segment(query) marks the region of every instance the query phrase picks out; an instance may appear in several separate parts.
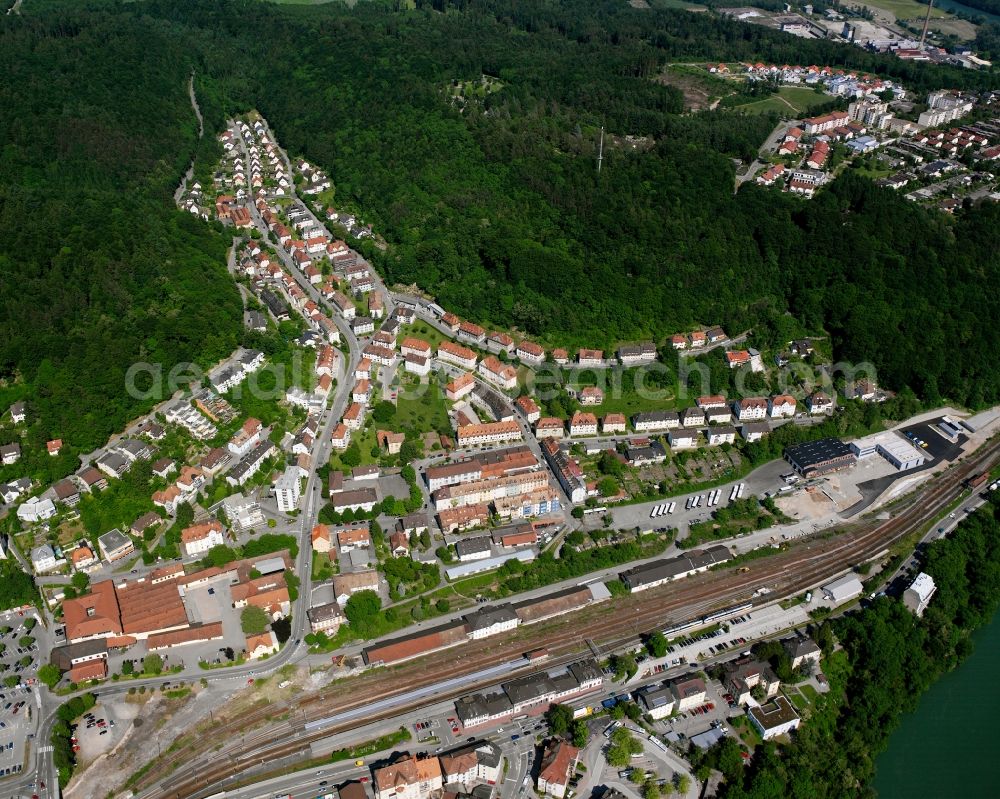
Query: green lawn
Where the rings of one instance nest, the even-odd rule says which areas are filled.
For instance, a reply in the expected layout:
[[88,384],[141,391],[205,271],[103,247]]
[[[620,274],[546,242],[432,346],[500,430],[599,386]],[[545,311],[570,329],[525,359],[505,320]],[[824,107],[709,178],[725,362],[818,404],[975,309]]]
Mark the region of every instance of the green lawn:
[[[863,4],[893,13],[897,19],[923,19],[927,12],[927,6],[912,0],[864,0]],[[944,18],[950,15],[947,12],[935,6],[931,12],[931,18]]]
[[785,689],[785,695],[800,713],[808,707],[810,703],[803,695],[796,691]]
[[598,371],[567,372],[568,378],[566,384],[578,389],[583,387],[596,385],[604,391],[604,401],[599,405],[583,408],[599,416],[609,413],[621,413],[629,417],[634,413],[677,408],[676,398],[678,391],[675,378],[668,387],[661,387],[650,379],[642,377],[639,369],[610,369]]
[[402,390],[398,394],[395,418],[388,426],[397,432],[409,429],[423,432],[433,430],[440,432],[450,432],[450,424],[447,411],[447,402],[439,386],[433,382],[411,391],[418,396],[408,396],[409,392]]
[[774,112],[789,118],[800,116],[807,112],[810,108],[831,102],[832,96],[819,93],[810,88],[794,86],[782,86],[774,96],[733,107],[751,114],[764,114]]
[[798,687],[801,692],[809,702],[814,704],[820,695],[816,688],[812,684],[804,683]]
[[414,323],[404,328],[400,340],[400,344],[403,338],[414,337],[428,342],[431,346],[435,355],[438,347],[442,341],[450,340],[439,331],[422,320],[416,319]]

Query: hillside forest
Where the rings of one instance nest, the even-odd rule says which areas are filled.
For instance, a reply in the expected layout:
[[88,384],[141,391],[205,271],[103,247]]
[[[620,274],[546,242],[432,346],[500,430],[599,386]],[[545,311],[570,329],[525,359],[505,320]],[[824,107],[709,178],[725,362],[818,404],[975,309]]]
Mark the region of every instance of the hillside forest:
[[[768,326],[790,313],[810,331],[830,334],[836,359],[872,361],[885,387],[911,390],[925,400],[980,406],[1000,400],[1000,375],[991,363],[1000,335],[990,321],[1000,317],[1000,209],[989,202],[948,217],[925,210],[849,171],[810,203],[749,184],[734,195],[734,159],[750,160],[777,120],[729,109],[685,114],[680,91],[656,79],[669,62],[704,60],[826,64],[886,75],[919,92],[943,86],[983,91],[996,85],[995,75],[900,61],[829,42],[803,40],[706,14],[635,8],[612,0],[421,2],[408,11],[391,2],[291,7],[241,0],[162,0],[64,3],[47,0],[0,21],[0,104],[0,371],[0,406],[24,397],[37,424],[36,438],[62,437],[74,453],[87,452],[149,405],[123,393],[123,375],[133,361],[212,363],[241,342],[240,301],[224,269],[227,233],[176,211],[171,195],[192,157],[215,158],[212,136],[230,115],[256,108],[266,116],[291,154],[317,163],[334,178],[336,206],[360,212],[388,242],[387,250],[364,249],[391,283],[418,284],[455,312],[486,325],[516,328],[548,344],[604,346],[716,323],[736,331]],[[186,86],[192,73],[209,135],[200,144]],[[455,103],[455,87],[491,76],[494,91]],[[609,142],[600,176],[594,160],[602,126]],[[644,147],[617,146],[625,136],[641,137]]]

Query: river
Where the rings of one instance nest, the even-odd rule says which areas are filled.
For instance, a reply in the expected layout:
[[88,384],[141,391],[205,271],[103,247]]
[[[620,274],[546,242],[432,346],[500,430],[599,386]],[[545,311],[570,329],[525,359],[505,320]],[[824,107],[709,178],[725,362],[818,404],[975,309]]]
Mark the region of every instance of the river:
[[943,797],[960,796],[964,799],[991,799],[1000,795],[993,767],[997,752],[995,728],[1000,708],[1000,693],[996,686],[997,665],[1000,660],[1000,612],[989,625],[974,633],[975,651],[958,669],[945,675],[923,695],[915,712],[904,716],[899,727],[890,738],[888,749],[876,759],[877,775],[873,786],[881,799],[912,799],[916,797]]
[[934,5],[942,10],[957,13],[962,13],[973,16],[977,16],[991,22],[1000,24],[1000,15],[994,14],[969,6],[964,5],[956,0],[935,0]]

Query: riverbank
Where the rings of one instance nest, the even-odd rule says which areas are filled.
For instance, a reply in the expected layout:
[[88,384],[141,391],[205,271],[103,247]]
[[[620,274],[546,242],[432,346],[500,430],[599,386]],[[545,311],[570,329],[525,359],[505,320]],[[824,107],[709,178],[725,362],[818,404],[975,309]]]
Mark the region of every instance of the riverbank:
[[[972,797],[994,795],[988,758],[992,741],[987,720],[993,718],[991,667],[1000,648],[1000,630],[995,617],[1000,597],[1000,498],[995,497],[959,524],[949,536],[929,544],[922,555],[921,569],[933,577],[938,590],[922,618],[913,616],[896,597],[882,597],[856,611],[823,624],[811,632],[824,649],[823,668],[827,671],[831,689],[804,719],[790,743],[781,746],[768,742],[756,748],[752,763],[718,793],[720,799],[752,799],[782,795],[805,796],[870,797],[876,782],[876,761],[898,728],[902,734],[897,764],[887,761],[882,785],[895,784],[889,797],[908,795]],[[976,630],[985,644],[982,659],[971,660]],[[948,750],[936,746],[932,734],[952,737]],[[972,704],[958,703],[958,692],[964,690],[966,702],[987,705],[970,716]],[[844,659],[845,670],[831,670],[831,662]],[[908,769],[912,774],[903,786],[897,774]],[[831,659],[833,634],[841,647]],[[926,780],[916,772],[918,762],[930,776]],[[941,721],[945,712],[953,726],[945,730]],[[985,749],[975,750],[977,735]],[[955,706],[953,715],[941,705]]]
[[946,796],[959,794],[965,799],[986,799],[997,795],[996,779],[988,765],[997,752],[993,728],[1000,705],[1000,695],[993,689],[1000,655],[1000,613],[996,613],[989,624],[973,636],[975,648],[972,655],[956,670],[944,676],[922,696],[917,710],[903,717],[900,727],[891,735],[888,748],[876,761],[877,774],[872,786],[881,799],[909,799],[914,796]]

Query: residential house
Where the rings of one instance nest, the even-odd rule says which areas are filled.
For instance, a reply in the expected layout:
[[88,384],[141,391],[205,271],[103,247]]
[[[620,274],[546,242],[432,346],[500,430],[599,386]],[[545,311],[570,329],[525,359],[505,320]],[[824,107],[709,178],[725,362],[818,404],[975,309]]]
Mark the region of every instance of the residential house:
[[725,353],[725,360],[730,369],[733,369],[741,367],[750,363],[750,353],[746,350],[733,350]]
[[491,423],[466,425],[458,429],[456,436],[459,445],[463,446],[505,442],[521,440],[523,435],[520,425],[513,421],[501,421]]
[[442,341],[438,348],[437,356],[438,360],[455,364],[471,371],[476,365],[477,357],[475,352],[465,347],[461,346],[449,341]]
[[498,354],[502,352],[509,356],[515,355],[515,347],[514,340],[506,333],[499,331],[494,331],[487,336],[486,347],[489,351]]
[[565,426],[563,420],[555,417],[542,417],[535,423],[534,432],[536,437],[540,439],[547,438],[561,439],[564,435],[565,431]]
[[740,430],[741,436],[749,443],[760,441],[763,437],[771,432],[770,425],[766,422],[752,422],[741,425]]
[[274,484],[273,489],[276,499],[278,511],[284,513],[289,513],[297,509],[301,493],[301,478],[297,468],[289,467],[277,479]]
[[562,799],[567,793],[569,781],[573,774],[575,769],[580,750],[563,739],[554,739],[546,744],[540,763],[536,786],[539,794],[547,794]]
[[680,417],[678,413],[674,411],[653,411],[634,414],[632,418],[633,428],[638,432],[656,432],[668,430],[676,428],[680,426]]
[[247,636],[245,640],[245,648],[248,660],[254,660],[277,653],[280,647],[276,635],[273,630],[268,630],[261,634]]
[[569,433],[571,437],[591,435],[596,435],[598,431],[598,425],[597,418],[594,414],[580,411],[576,411],[570,421]]
[[692,406],[680,412],[680,425],[685,428],[700,427],[706,423],[705,413],[699,408]]
[[782,394],[771,397],[770,404],[770,414],[771,418],[789,418],[795,415],[797,406],[797,402],[795,398],[787,394]]
[[56,568],[57,562],[53,548],[47,544],[43,544],[32,549],[30,555],[32,566],[35,572],[39,574],[49,571]]
[[70,553],[70,559],[75,570],[80,571],[86,571],[99,563],[98,559],[96,558],[92,549],[87,544],[81,544]]
[[738,400],[733,403],[733,413],[739,421],[743,422],[750,421],[758,421],[766,418],[768,411],[768,399],[760,397],[752,397]]
[[760,701],[774,697],[780,688],[780,682],[769,665],[749,658],[741,658],[725,666],[725,685],[738,704],[743,705],[747,704],[753,694],[759,694],[754,698]]
[[736,429],[730,426],[711,426],[706,431],[707,442],[711,446],[719,446],[723,444],[731,444],[735,443],[736,435]]
[[545,350],[539,345],[533,342],[525,340],[518,344],[515,351],[516,357],[523,363],[535,365],[540,364],[545,360]]
[[529,423],[537,422],[540,418],[540,409],[536,402],[529,396],[525,395],[520,397],[515,401],[515,405]]
[[699,408],[704,411],[719,409],[728,410],[728,403],[725,395],[704,395],[698,397],[695,404]]
[[10,407],[9,410],[13,424],[19,424],[25,422],[26,418],[26,403],[22,401],[14,402]]
[[688,450],[697,448],[697,432],[688,430],[671,430],[668,435],[668,442],[672,451],[683,450]]
[[816,415],[830,412],[833,408],[833,400],[826,394],[817,391],[808,397],[807,402],[807,407],[811,415]]
[[489,382],[505,390],[511,390],[517,387],[517,371],[512,366],[502,363],[496,356],[490,355],[483,359],[478,366],[478,373]]
[[0,460],[2,460],[3,465],[11,465],[18,462],[21,456],[21,449],[19,443],[12,443],[0,446]]
[[602,433],[605,434],[625,433],[627,429],[626,418],[622,413],[609,413],[604,416],[601,423]]
[[382,430],[376,431],[376,438],[379,445],[387,454],[392,455],[399,454],[402,445],[406,436],[402,433],[398,433]]
[[476,386],[476,380],[471,374],[467,373],[458,376],[453,380],[445,385],[444,390],[445,396],[454,403],[472,393]]
[[52,517],[56,514],[56,507],[51,499],[43,499],[36,497],[32,497],[17,508],[17,516],[23,522],[30,524],[37,522],[46,520]]
[[338,531],[336,535],[338,546],[342,551],[349,551],[355,549],[368,549],[371,545],[371,539],[369,529],[366,525],[365,527],[349,528]]
[[457,336],[460,340],[465,340],[477,346],[481,346],[485,343],[486,331],[478,325],[467,321],[462,321],[459,325]]
[[443,777],[440,763],[437,757],[426,756],[422,758],[410,755],[396,761],[390,765],[373,770],[375,799],[427,799],[438,794],[443,789]]
[[346,619],[340,606],[336,601],[309,608],[306,614],[310,624],[310,629],[312,633],[323,632],[329,635],[335,634]]
[[792,638],[787,639],[782,642],[790,658],[790,664],[792,669],[798,669],[806,662],[812,662],[815,666],[819,665],[822,653],[820,647],[811,639],[807,637],[796,636]]
[[633,366],[639,364],[650,363],[656,360],[657,353],[655,344],[652,342],[642,342],[638,344],[621,346],[618,351],[618,356],[620,363],[624,366]]
[[211,548],[225,543],[225,537],[222,525],[218,520],[193,525],[181,531],[181,543],[185,555],[191,557],[208,552]]
[[577,355],[577,361],[579,366],[586,367],[600,367],[604,365],[604,354],[602,350],[580,349]]
[[72,507],[78,504],[80,500],[80,493],[78,488],[75,483],[68,479],[64,479],[57,482],[53,487],[55,495],[57,501],[69,507]]
[[579,390],[577,397],[580,404],[584,406],[595,406],[603,403],[604,399],[604,394],[603,390],[595,386],[588,386]]
[[152,472],[154,475],[163,479],[167,479],[169,475],[176,471],[177,467],[175,461],[169,458],[160,458],[152,464]]

